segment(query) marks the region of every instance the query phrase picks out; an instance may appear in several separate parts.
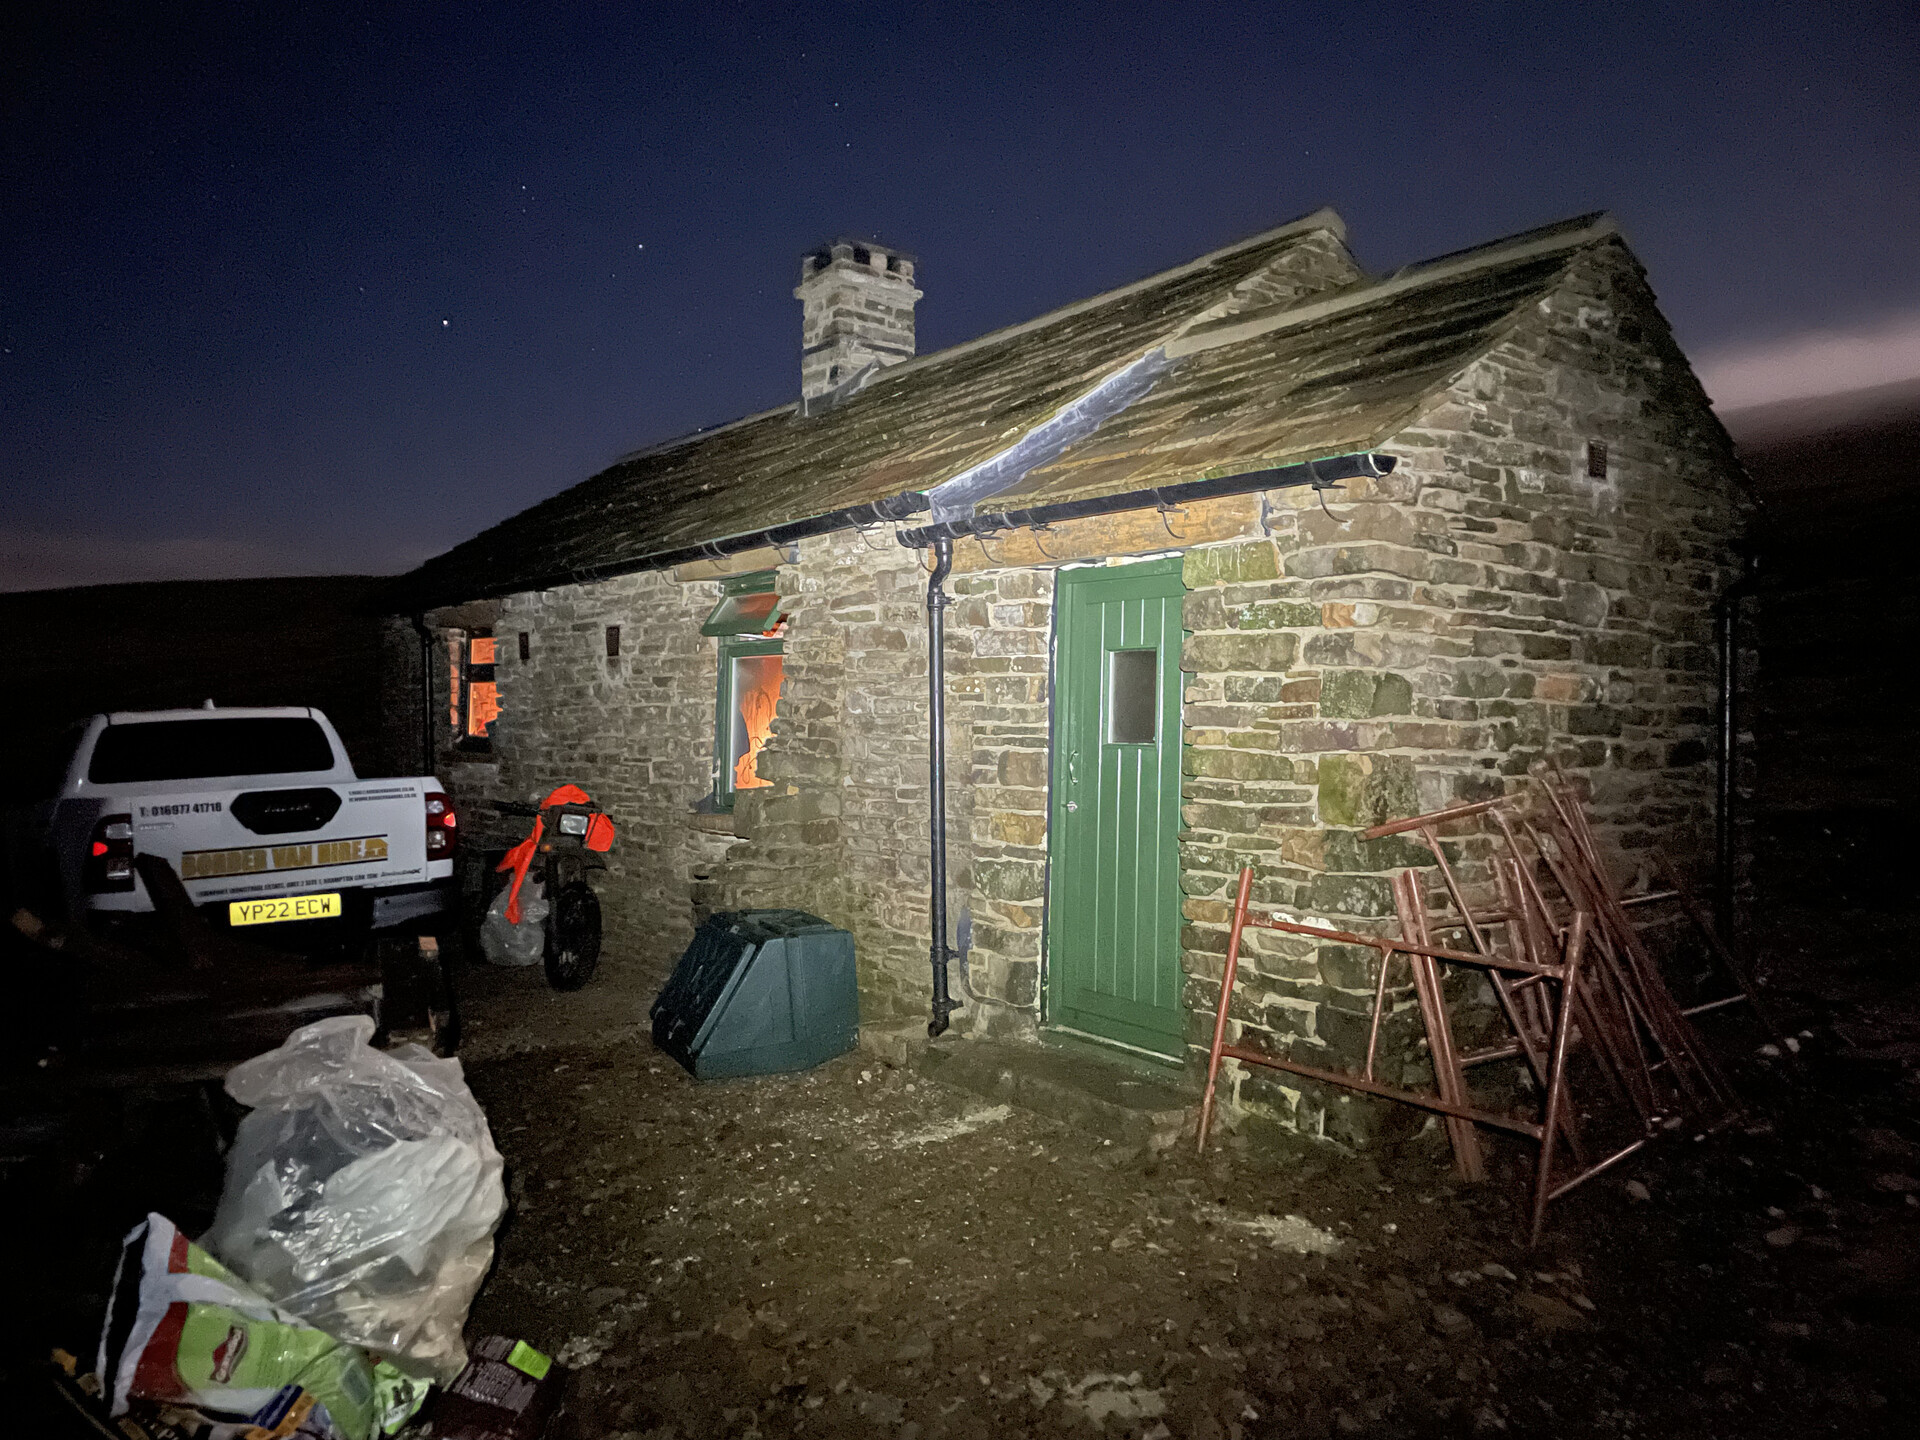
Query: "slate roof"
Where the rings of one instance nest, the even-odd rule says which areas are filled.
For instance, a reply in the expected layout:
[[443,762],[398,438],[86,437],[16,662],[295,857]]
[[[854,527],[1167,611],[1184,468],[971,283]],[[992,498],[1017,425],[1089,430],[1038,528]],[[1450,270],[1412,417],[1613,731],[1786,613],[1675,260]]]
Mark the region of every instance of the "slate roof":
[[1546,294],[1586,248],[1615,240],[1611,221],[1588,216],[1262,310],[1240,308],[1294,246],[1345,234],[1337,216],[1325,211],[1162,274],[1003,331],[879,372],[863,390],[819,415],[801,416],[797,403],[636,454],[431,560],[400,582],[398,603],[408,609],[555,585],[580,572],[646,568],[647,557],[930,488],[999,453],[1113,372],[1160,345],[1178,362],[1145,396],[1000,494],[978,502],[980,512],[1094,497],[1373,448],[1404,426],[1432,394],[1489,347],[1524,307]]
[[1610,221],[1595,214],[1485,247],[1413,266],[1385,280],[1363,281],[1324,299],[1260,314],[1224,318],[1194,327],[1169,343],[1168,353],[1185,360],[1153,391],[1057,461],[1029,472],[1022,482],[979,504],[981,513],[1108,495],[1376,448],[1412,421],[1434,394],[1491,347],[1524,310],[1552,290],[1579,254],[1616,234]]

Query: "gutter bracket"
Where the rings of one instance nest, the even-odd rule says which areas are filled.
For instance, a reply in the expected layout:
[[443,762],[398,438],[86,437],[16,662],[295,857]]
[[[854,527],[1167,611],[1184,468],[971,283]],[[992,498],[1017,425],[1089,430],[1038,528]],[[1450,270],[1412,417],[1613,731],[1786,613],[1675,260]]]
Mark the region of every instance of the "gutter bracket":
[[1315,480],[1311,487],[1324,513],[1336,523],[1344,523],[1340,517],[1334,514],[1328,505],[1324,493],[1330,489],[1345,490],[1345,486],[1337,482]]

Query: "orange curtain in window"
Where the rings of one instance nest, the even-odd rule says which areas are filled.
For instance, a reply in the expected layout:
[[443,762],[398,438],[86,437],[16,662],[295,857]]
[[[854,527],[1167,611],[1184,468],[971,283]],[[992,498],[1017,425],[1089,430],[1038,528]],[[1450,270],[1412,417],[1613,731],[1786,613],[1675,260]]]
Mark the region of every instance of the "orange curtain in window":
[[446,639],[449,663],[449,722],[452,733],[457,736],[463,732],[464,694],[466,671],[466,635],[459,631],[449,631]]
[[490,727],[501,712],[494,672],[497,640],[491,636],[472,636],[466,642],[466,712],[464,732],[468,738],[485,739],[490,736]]
[[769,739],[776,711],[784,664],[780,656],[744,657],[736,663],[736,707],[745,732],[746,748],[735,759],[733,785],[734,790],[763,787],[771,783],[757,775],[758,757]]

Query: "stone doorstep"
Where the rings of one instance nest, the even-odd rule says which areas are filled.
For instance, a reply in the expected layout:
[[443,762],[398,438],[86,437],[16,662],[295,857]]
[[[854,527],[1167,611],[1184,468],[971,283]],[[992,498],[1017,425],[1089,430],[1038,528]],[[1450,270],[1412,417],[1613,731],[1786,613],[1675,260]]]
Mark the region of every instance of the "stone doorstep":
[[[1088,1046],[1003,1041],[956,1036],[928,1042],[921,1026],[918,1036],[902,1036],[904,1068],[991,1100],[1014,1104],[1083,1132],[1126,1143],[1165,1148],[1193,1129],[1197,1118],[1198,1090],[1183,1073],[1118,1054],[1110,1056]],[[885,1041],[868,1047],[883,1058],[900,1064]]]

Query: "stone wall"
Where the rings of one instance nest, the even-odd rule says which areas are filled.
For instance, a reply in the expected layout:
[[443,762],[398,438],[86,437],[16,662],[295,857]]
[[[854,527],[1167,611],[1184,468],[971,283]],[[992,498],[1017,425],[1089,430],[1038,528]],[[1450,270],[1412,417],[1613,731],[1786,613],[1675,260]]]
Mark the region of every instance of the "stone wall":
[[[735,827],[742,840],[728,855],[717,879],[726,905],[799,905],[851,930],[857,940],[865,1024],[905,1028],[924,1023],[930,994],[926,571],[917,552],[852,535],[805,542],[779,582],[791,615],[782,698],[760,772],[774,784],[736,798]],[[968,1030],[1032,1029],[1038,996],[1045,847],[1051,575],[1021,570],[954,578],[947,634],[948,860],[951,943],[971,942],[950,976],[966,1007],[955,1023]]]
[[[736,796],[735,829],[741,837],[715,878],[726,906],[798,906],[848,929],[855,937],[861,979],[863,1023],[887,1026],[925,1009],[928,963],[927,703],[924,582],[918,555],[895,544],[890,533],[870,539],[851,533],[801,543],[798,563],[780,569],[779,585],[790,613],[784,681],[771,741],[761,755],[758,773],[772,785]],[[966,796],[954,787],[949,828],[957,843],[966,836]],[[950,863],[956,886],[963,890],[969,876],[964,843],[953,844]]]
[[[692,932],[695,880],[732,839],[696,828],[690,807],[711,788],[717,649],[698,630],[721,593],[717,583],[679,584],[668,574],[652,573],[507,597],[493,608],[501,714],[494,724],[492,754],[478,755],[443,746],[437,773],[448,783],[463,818],[463,847],[470,856],[524,836],[526,820],[496,818],[484,803],[492,799],[535,800],[563,782],[578,783],[613,816],[620,833],[601,892],[609,964],[628,954],[657,962],[683,949]],[[443,740],[447,735],[444,649],[436,649],[435,714]],[[607,657],[606,627],[620,626],[620,655]],[[441,611],[430,618],[437,630],[464,616]],[[521,661],[517,636],[528,635],[528,660]]]
[[[1730,547],[1745,512],[1719,435],[1633,264],[1614,251],[1584,260],[1552,298],[1382,449],[1401,458],[1394,475],[1352,488],[1326,512],[1304,491],[1273,495],[1272,539],[1189,552],[1187,612],[1186,958],[1196,1041],[1215,1004],[1233,888],[1241,864],[1255,866],[1257,900],[1349,929],[1392,929],[1391,871],[1430,862],[1422,847],[1398,838],[1366,842],[1359,832],[1383,819],[1522,788],[1530,765],[1551,757],[1590,790],[1597,827],[1624,878],[1661,848],[1691,868],[1709,859],[1713,820],[1714,598],[1735,572]],[[1358,1063],[1374,982],[1373,953],[1259,934],[1232,1012],[1244,1044],[1291,1047],[1298,1058],[1342,1069]],[[1359,1138],[1381,1111],[1262,1074],[1239,1078],[1238,1102],[1308,1128]],[[1455,854],[1468,881],[1480,879],[1484,842],[1460,840]],[[1591,443],[1607,445],[1604,477],[1587,474]]]
[[970,789],[973,892],[965,900],[972,922],[968,982],[976,1003],[968,1021],[976,1031],[1030,1030],[1039,1002],[1046,881],[1051,709],[1050,702],[1054,572],[1035,568],[966,574],[951,584],[959,600],[950,614],[950,703],[969,729],[971,743],[955,772]]

